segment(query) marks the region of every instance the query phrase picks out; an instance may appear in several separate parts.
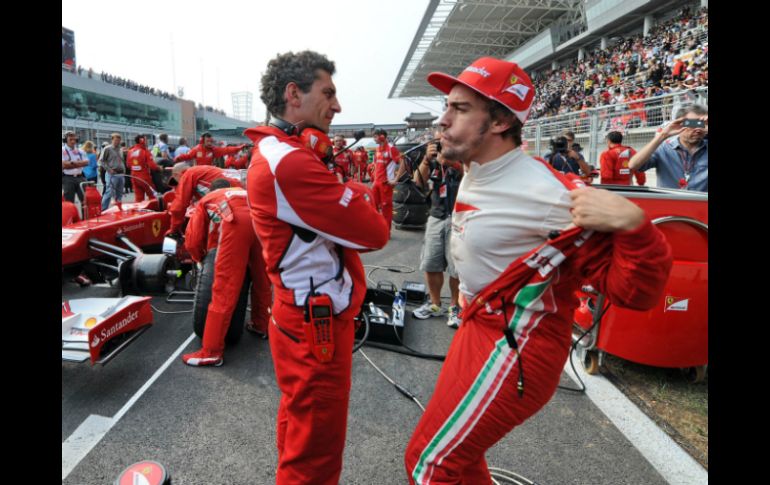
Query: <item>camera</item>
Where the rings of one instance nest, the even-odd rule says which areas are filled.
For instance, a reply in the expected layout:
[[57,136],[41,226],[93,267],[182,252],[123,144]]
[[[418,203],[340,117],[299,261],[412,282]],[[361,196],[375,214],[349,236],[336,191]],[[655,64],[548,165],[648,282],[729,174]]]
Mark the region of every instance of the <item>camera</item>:
[[706,123],[702,120],[698,119],[685,119],[681,125],[685,128],[704,128]]
[[438,154],[439,152],[440,154],[442,150],[442,146],[440,142],[441,141],[438,141],[434,144],[436,144]]
[[572,150],[576,151],[574,152],[578,152],[582,151],[582,146],[575,142],[572,145]]
[[554,153],[566,154],[568,151],[568,142],[566,137],[561,136],[559,137],[555,137],[551,139],[550,143],[553,154]]

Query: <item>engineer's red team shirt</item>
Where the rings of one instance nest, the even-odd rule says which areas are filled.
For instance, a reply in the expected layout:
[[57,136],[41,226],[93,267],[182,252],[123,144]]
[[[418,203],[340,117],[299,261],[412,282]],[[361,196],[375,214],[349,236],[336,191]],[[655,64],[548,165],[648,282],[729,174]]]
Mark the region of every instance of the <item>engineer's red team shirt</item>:
[[375,182],[377,183],[384,184],[391,180],[395,179],[396,169],[397,169],[400,157],[400,153],[398,149],[386,142],[385,149],[378,145],[376,149],[374,161],[376,165],[375,172]]
[[383,218],[369,202],[363,192],[340,182],[311,150],[305,147],[297,136],[288,136],[279,129],[267,126],[252,128],[244,132],[255,144],[247,179],[247,186],[252,222],[262,245],[268,274],[274,288],[276,298],[289,305],[302,307],[308,297],[310,276],[320,292],[328,295],[332,301],[333,313],[341,318],[353,317],[360,309],[366,289],[365,277],[357,250],[381,248],[388,241],[388,228]]
[[207,149],[199,143],[187,153],[177,156],[174,161],[177,162],[194,160],[195,165],[212,165],[214,159],[223,156],[236,153],[243,149],[244,145],[241,145],[229,147],[218,147],[214,146],[209,149]]

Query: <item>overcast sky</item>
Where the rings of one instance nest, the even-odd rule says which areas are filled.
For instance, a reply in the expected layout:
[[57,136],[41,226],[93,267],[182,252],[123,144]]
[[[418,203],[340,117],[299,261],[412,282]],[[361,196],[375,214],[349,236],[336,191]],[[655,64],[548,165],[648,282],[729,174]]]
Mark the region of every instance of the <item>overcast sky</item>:
[[362,123],[401,123],[410,112],[441,112],[441,101],[416,100],[420,105],[404,100],[392,100],[387,98],[427,7],[428,0],[338,0],[244,1],[222,0],[211,1],[143,0],[122,1],[62,0],[62,26],[74,31],[77,63],[98,73],[102,71],[175,94],[175,87],[184,87],[184,98],[222,109],[232,116],[231,92],[249,91],[254,94],[254,119],[260,121],[265,119],[265,109],[259,97],[259,81],[268,61],[279,53],[311,49],[326,55],[336,63],[337,72],[334,77],[342,110],[334,119],[333,124]]

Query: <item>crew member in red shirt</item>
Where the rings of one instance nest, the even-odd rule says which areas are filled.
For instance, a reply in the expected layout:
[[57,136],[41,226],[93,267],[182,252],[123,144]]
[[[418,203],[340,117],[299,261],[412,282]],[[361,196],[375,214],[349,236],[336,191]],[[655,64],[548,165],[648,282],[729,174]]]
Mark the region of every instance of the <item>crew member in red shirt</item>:
[[346,142],[345,138],[340,134],[334,136],[334,154],[335,152],[334,160],[335,164],[340,167],[343,179],[343,183],[351,178],[353,169],[353,162],[350,150],[345,150]]
[[128,150],[126,161],[135,197],[135,202],[143,202],[146,194],[148,198],[154,198],[151,171],[159,171],[160,167],[155,163],[154,158],[146,146],[146,138],[142,135],[135,136],[135,145]]
[[214,281],[212,287],[212,298],[208,308],[201,350],[183,355],[183,360],[188,366],[222,366],[226,334],[239,297],[242,284],[248,267],[251,281],[251,320],[246,329],[267,338],[268,310],[271,298],[270,283],[267,277],[261,246],[251,223],[245,189],[231,187],[228,179],[215,179],[211,185],[212,190],[198,202],[195,208],[185,233],[185,246],[194,261],[201,262],[209,251],[218,248],[214,263]]
[[185,216],[189,206],[196,202],[209,193],[212,182],[219,178],[225,178],[231,181],[231,185],[242,188],[241,175],[240,171],[223,169],[213,166],[198,166],[190,167],[187,163],[179,162],[173,166],[170,185],[176,185],[174,199],[168,208],[171,218],[168,234],[179,233],[185,220]]
[[236,154],[228,155],[225,159],[224,167],[227,169],[247,169],[250,159],[250,155],[251,149],[247,146],[242,150]]
[[629,167],[629,160],[637,153],[632,147],[622,145],[623,136],[621,132],[613,131],[606,136],[608,149],[600,154],[600,166],[601,184],[631,185],[631,173],[635,177],[638,185],[644,185],[646,182],[646,177],[644,173],[631,170]]
[[[340,183],[315,153],[305,146],[299,135],[309,126],[327,132],[335,114],[341,111],[332,77],[336,66],[324,56],[311,51],[282,54],[271,60],[261,80],[261,98],[271,116],[270,125],[251,128],[244,133],[255,143],[247,180],[248,197],[253,225],[262,244],[269,278],[273,284],[274,296],[269,332],[269,339],[277,381],[282,394],[277,419],[278,465],[275,478],[278,485],[308,483],[319,485],[336,485],[340,481],[351,377],[354,318],[359,311],[366,291],[366,279],[358,251],[382,248],[387,243],[388,227],[360,185]],[[314,346],[305,334],[318,326],[304,323],[312,286],[319,300],[328,298],[331,306],[313,307],[328,311],[327,335],[333,340],[333,348]]]
[[228,147],[218,147],[214,146],[214,141],[210,133],[206,132],[201,135],[199,144],[186,153],[180,155],[174,158],[175,162],[191,161],[193,165],[212,165],[215,158],[223,157],[226,155],[238,153],[241,149],[245,147],[245,144]]
[[359,182],[363,182],[366,178],[366,170],[368,163],[368,154],[363,146],[359,146],[353,153],[354,172],[354,180]]
[[399,168],[399,164],[401,159],[401,155],[397,148],[389,143],[387,139],[387,132],[383,129],[379,128],[374,131],[374,139],[378,146],[376,150],[374,159],[375,165],[374,183],[372,188],[375,196],[375,201],[382,214],[386,218],[389,229],[390,227],[393,215],[393,189],[397,181],[396,173]]

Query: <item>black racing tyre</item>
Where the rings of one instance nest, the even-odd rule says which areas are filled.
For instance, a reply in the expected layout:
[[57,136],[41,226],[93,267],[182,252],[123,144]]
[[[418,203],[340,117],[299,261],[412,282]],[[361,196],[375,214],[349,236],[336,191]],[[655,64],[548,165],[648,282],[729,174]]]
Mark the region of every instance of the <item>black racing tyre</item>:
[[[193,314],[193,325],[195,334],[202,339],[204,331],[208,307],[211,301],[214,278],[214,264],[217,250],[215,249],[207,254],[203,261],[203,267],[198,276],[195,290]],[[242,337],[246,315],[250,278],[247,271],[240,293],[225,339],[227,345],[236,344]]]

